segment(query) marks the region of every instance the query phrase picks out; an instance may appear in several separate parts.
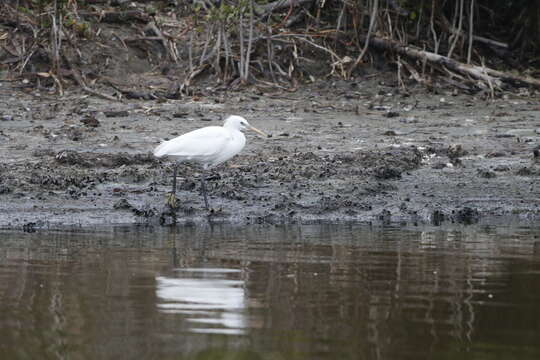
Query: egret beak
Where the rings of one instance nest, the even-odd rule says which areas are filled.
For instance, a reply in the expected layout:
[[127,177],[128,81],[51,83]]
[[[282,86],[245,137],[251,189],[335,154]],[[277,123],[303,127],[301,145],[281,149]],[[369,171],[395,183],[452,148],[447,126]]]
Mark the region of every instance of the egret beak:
[[249,130],[251,130],[259,134],[264,137],[268,137],[268,135],[262,131],[252,126],[249,126]]

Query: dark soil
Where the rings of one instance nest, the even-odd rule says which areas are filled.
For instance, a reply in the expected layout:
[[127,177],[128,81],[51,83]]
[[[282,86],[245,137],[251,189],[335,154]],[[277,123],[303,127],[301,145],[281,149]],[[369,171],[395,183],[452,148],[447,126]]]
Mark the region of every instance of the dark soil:
[[[540,219],[540,161],[536,155],[540,142],[540,104],[538,96],[527,92],[489,100],[469,95],[436,94],[413,88],[404,96],[390,84],[391,75],[383,74],[375,79],[352,82],[327,80],[303,86],[296,92],[268,93],[252,88],[234,91],[201,91],[198,95],[184,100],[111,102],[76,93],[62,98],[37,92],[25,93],[12,88],[16,83],[0,82],[0,228],[34,229],[123,223],[158,224],[205,222],[209,220],[238,223],[268,222],[272,223],[325,221],[408,222],[445,222],[470,223],[493,217],[509,217],[532,221]],[[200,169],[190,164],[179,165],[179,207],[175,213],[165,205],[165,195],[170,190],[172,165],[153,157],[150,152],[163,139],[168,139],[199,127],[219,124],[229,114],[243,115],[253,125],[271,134],[271,138],[264,139],[247,133],[248,144],[240,155],[212,171],[208,183],[212,212],[205,211],[199,184]]]

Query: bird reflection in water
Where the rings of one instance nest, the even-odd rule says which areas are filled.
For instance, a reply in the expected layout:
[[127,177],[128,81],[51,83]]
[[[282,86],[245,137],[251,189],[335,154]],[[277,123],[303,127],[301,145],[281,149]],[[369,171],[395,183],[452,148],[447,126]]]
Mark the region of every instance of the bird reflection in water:
[[190,328],[190,332],[239,335],[244,333],[247,323],[243,310],[246,309],[244,291],[244,281],[225,278],[232,273],[240,273],[238,269],[180,269],[183,275],[187,273],[194,277],[170,277],[160,276],[156,277],[157,287],[156,293],[159,300],[158,307],[161,313],[174,314],[181,314],[185,316],[186,320],[193,324]]

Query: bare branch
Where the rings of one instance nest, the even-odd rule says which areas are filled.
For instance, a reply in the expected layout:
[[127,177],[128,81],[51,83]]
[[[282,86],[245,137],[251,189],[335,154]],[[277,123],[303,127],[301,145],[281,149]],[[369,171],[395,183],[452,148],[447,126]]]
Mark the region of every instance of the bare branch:
[[349,69],[347,73],[347,77],[350,78],[352,71],[355,69],[362,59],[367,50],[369,43],[370,37],[372,33],[376,19],[378,10],[378,0],[373,0],[372,10],[368,32],[366,37],[366,41],[364,42],[364,46],[361,52],[357,58]]
[[474,0],[470,0],[470,4],[469,19],[469,29],[467,59],[467,64],[471,63],[472,50],[472,46],[474,37],[473,35],[474,19],[474,6],[475,2]]

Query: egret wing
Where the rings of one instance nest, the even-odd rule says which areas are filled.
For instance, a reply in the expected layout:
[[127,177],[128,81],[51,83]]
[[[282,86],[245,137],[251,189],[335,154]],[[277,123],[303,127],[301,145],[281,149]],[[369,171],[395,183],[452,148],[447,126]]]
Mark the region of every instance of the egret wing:
[[231,140],[231,136],[223,127],[217,126],[212,126],[195,130],[170,140],[162,143],[155,149],[154,154],[159,157],[164,156],[172,156],[187,160],[193,160],[205,162],[210,160],[224,149],[227,143]]

